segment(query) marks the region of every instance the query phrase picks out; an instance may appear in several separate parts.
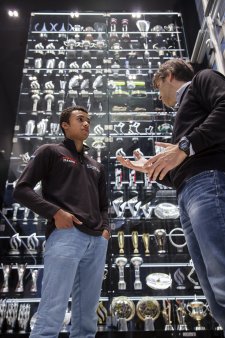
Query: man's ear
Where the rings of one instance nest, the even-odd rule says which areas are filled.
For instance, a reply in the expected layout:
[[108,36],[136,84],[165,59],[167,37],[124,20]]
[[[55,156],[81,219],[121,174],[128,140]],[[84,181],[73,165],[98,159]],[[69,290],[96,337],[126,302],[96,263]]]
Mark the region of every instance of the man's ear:
[[69,125],[67,122],[62,122],[62,124],[61,125],[64,130],[67,130]]

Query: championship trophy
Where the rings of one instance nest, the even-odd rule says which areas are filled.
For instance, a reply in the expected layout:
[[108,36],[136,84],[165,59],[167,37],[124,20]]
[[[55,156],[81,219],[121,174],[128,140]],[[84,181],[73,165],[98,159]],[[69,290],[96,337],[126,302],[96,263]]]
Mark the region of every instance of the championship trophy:
[[38,249],[39,241],[36,235],[36,233],[34,233],[30,235],[27,239],[27,253],[32,254],[37,254],[38,251],[36,250]]
[[42,43],[41,42],[39,43],[34,46],[35,52],[35,56],[34,63],[35,73],[39,73],[41,68],[42,68],[42,59],[44,55],[44,49],[45,49]]
[[[41,119],[37,125],[37,135],[40,136],[44,136],[46,134],[47,130],[48,119]],[[40,139],[42,139],[41,137]]]
[[17,318],[19,330],[19,333],[26,333],[28,325],[28,324],[30,317],[30,304],[20,304]]
[[46,113],[51,115],[52,113],[52,103],[54,100],[54,85],[52,81],[47,81],[49,82],[46,82],[44,86],[45,88],[44,92],[45,94],[44,100],[45,99],[47,103]]
[[7,306],[6,299],[0,299],[0,334],[2,331],[3,324],[5,321],[6,316],[6,312]]
[[39,270],[37,269],[30,269],[31,272],[32,282],[30,290],[31,293],[36,293],[37,291],[37,282],[38,274]]
[[[25,135],[29,135],[27,136],[33,135],[33,134],[35,127],[35,120],[28,120],[25,127]],[[29,136],[28,138],[25,139],[30,140]]]
[[172,325],[171,314],[171,301],[169,300],[163,300],[163,308],[162,313],[165,323],[165,331],[174,331],[174,329]]
[[188,329],[187,325],[185,321],[185,318],[187,314],[186,309],[186,303],[185,305],[184,301],[178,300],[176,300],[176,305],[175,303],[176,309],[176,311],[178,323],[177,330],[180,331],[187,331]]
[[144,321],[144,330],[147,331],[153,331],[155,330],[154,325],[154,321],[159,317],[160,313],[160,306],[158,301],[151,297],[147,296],[142,298],[138,301],[138,302],[136,306],[136,311],[139,318],[143,321]]
[[154,212],[157,217],[157,218],[162,219],[175,219],[179,218],[179,210],[177,206],[171,203],[160,203],[155,207]]
[[[150,219],[152,215],[153,209],[155,209],[151,206],[151,202],[147,202],[147,203],[141,206],[140,208],[143,212],[144,216],[146,219]],[[145,188],[147,184],[151,184],[149,183],[148,182],[145,186]]]
[[[187,279],[194,285],[194,289],[201,289],[201,287],[199,283],[195,269],[195,268],[193,265],[190,271],[187,276]],[[195,278],[194,280],[193,276],[194,274]]]
[[71,38],[72,39],[69,39],[65,41],[64,42],[65,47],[66,45],[67,51],[67,55],[68,59],[74,58],[76,56],[76,52],[75,48],[77,45],[78,44],[76,40]]
[[172,280],[170,275],[169,274],[161,273],[152,273],[146,276],[146,284],[151,288],[155,290],[164,290],[172,286]]
[[103,327],[101,326],[106,324],[108,315],[106,307],[104,306],[102,301],[100,301],[98,305],[96,313],[97,313],[98,321],[98,331],[102,331],[101,327],[102,329]]
[[116,214],[117,218],[124,218],[125,206],[126,208],[127,203],[128,202],[124,201],[123,196],[121,196],[112,201],[112,204]]
[[14,203],[12,204],[13,210],[12,221],[15,222],[17,221],[17,214],[20,207],[20,204],[18,203]]
[[50,44],[46,45],[46,56],[47,60],[46,65],[47,73],[52,73],[52,71],[55,67],[55,45],[52,43],[48,43]]
[[36,78],[35,80],[32,81],[30,85],[31,89],[31,98],[33,101],[32,111],[32,115],[36,115],[37,113],[37,106],[40,99],[40,85]]
[[137,189],[136,176],[136,171],[134,170],[130,170],[129,173],[129,189],[135,190]]
[[[170,243],[176,248],[177,248],[177,252],[183,252],[183,249],[187,244],[185,240],[185,238],[183,241],[184,235],[184,233],[182,228],[173,228],[170,232],[168,236],[169,238]],[[177,242],[174,241],[173,237],[177,236],[175,237],[179,237],[178,238]],[[179,233],[180,231],[180,235]]]
[[128,297],[122,296],[117,297],[113,298],[111,305],[111,310],[112,316],[116,318],[118,323],[118,330],[121,331],[128,331],[127,322],[129,321],[134,317],[135,313],[135,306],[132,300],[131,301]]
[[106,30],[106,24],[102,22],[95,22],[93,26],[94,26],[95,31],[98,32],[97,41],[102,41],[103,39],[103,32],[107,31]]
[[67,327],[70,322],[71,318],[71,312],[67,307],[63,321],[62,327],[60,331],[61,332],[68,332]]
[[117,257],[115,261],[115,263],[117,266],[119,270],[119,276],[118,289],[121,290],[125,290],[126,288],[126,283],[124,279],[124,270],[125,266],[127,263],[127,258],[125,257]]
[[166,231],[163,229],[157,229],[154,231],[154,235],[157,246],[157,252],[160,254],[165,254],[166,252],[166,247],[165,249],[166,243]]
[[118,238],[119,253],[120,257],[122,255],[123,257],[124,253],[124,233],[123,231],[119,231],[117,234]]
[[207,305],[202,302],[198,300],[197,299],[195,295],[195,300],[190,303],[187,304],[187,307],[186,307],[190,317],[191,317],[197,321],[197,325],[195,328],[196,331],[201,330],[205,330],[205,327],[201,325],[201,321],[207,314]]
[[142,240],[144,245],[145,251],[145,256],[150,256],[149,243],[150,237],[149,233],[143,233],[142,236]]
[[6,320],[7,328],[6,332],[9,333],[13,333],[15,329],[16,326],[17,316],[19,304],[18,302],[14,302],[12,301],[7,303],[6,318],[5,316]]
[[138,244],[138,232],[136,231],[132,231],[131,237],[132,239],[132,244],[134,249],[133,252],[134,255],[139,255]]
[[182,290],[186,289],[186,287],[184,283],[185,281],[185,276],[183,272],[182,272],[180,268],[178,268],[174,273],[173,278],[174,276],[174,280],[176,283],[176,289],[178,290]]
[[12,266],[12,264],[8,265],[3,265],[5,264],[1,263],[3,273],[4,281],[0,291],[2,293],[8,293],[9,291],[9,276],[11,272]]
[[17,270],[18,274],[18,282],[16,287],[15,292],[22,293],[24,291],[23,280],[26,269],[27,263],[25,264],[20,264],[16,263]]
[[130,212],[132,216],[132,218],[139,219],[140,217],[139,213],[141,205],[141,201],[138,201],[138,196],[135,196],[133,197],[127,201],[128,208],[130,209]]
[[121,190],[123,186],[122,175],[122,169],[120,168],[115,168],[115,184],[114,189],[117,190]]
[[95,138],[91,145],[93,148],[97,150],[97,162],[101,163],[101,154],[102,148],[103,150],[106,146],[106,145],[103,138]]
[[136,24],[139,31],[140,31],[142,38],[145,38],[146,39],[148,35],[148,33],[150,26],[150,22],[145,20],[137,20]]
[[131,258],[131,262],[133,265],[135,270],[135,274],[134,289],[137,290],[141,290],[142,288],[142,283],[140,279],[140,267],[143,262],[143,261],[142,257],[138,256],[140,257],[133,257]]
[[128,19],[123,19],[121,20],[122,28],[122,33],[123,31],[121,38],[122,44],[124,48],[129,46],[130,40],[130,36],[128,32],[128,23],[129,23]]
[[9,255],[18,255],[20,254],[20,250],[19,250],[21,246],[21,242],[22,243],[20,238],[19,233],[17,233],[11,237],[10,240],[10,248],[11,248],[9,252]]
[[119,40],[118,35],[116,32],[117,19],[115,18],[111,18],[110,25],[109,41],[111,46]]

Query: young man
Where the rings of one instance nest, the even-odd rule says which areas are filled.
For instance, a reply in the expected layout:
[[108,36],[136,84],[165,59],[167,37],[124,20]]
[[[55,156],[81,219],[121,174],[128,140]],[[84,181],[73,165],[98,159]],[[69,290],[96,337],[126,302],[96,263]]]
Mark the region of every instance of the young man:
[[[77,106],[65,109],[60,115],[60,125],[65,136],[64,142],[57,144],[47,144],[40,147],[35,153],[19,179],[14,192],[15,199],[35,212],[48,220],[46,228],[46,242],[44,258],[44,273],[42,287],[42,297],[38,309],[36,322],[30,337],[35,338],[50,338],[57,337],[61,328],[70,295],[72,299],[72,322],[70,338],[91,338],[95,336],[97,325],[97,319],[96,310],[100,295],[104,271],[107,246],[109,237],[108,206],[105,175],[103,166],[85,154],[86,147],[83,143],[89,134],[90,120],[88,113],[84,108]],[[38,195],[33,189],[40,180],[42,184],[42,196]]]
[[214,317],[225,331],[225,77],[218,72],[208,69],[198,72],[193,78],[193,70],[189,64],[179,59],[168,61],[161,65],[154,77],[154,86],[159,90],[161,100],[168,106],[175,106],[175,104],[179,107],[175,119],[171,144],[158,142],[155,143],[165,150],[147,160],[138,153],[135,154],[137,161],[130,161],[122,157],[117,158],[124,166],[147,173],[152,180],[158,180],[162,183],[177,189],[181,223],[185,234],[188,247],[201,285]]

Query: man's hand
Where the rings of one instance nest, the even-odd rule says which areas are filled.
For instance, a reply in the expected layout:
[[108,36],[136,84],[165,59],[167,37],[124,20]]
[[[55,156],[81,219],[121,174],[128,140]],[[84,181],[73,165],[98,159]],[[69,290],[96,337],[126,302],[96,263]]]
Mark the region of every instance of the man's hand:
[[102,235],[105,239],[109,240],[110,238],[110,232],[109,231],[105,229],[104,231],[103,229]]
[[70,228],[74,226],[74,223],[77,224],[81,225],[82,223],[72,214],[61,209],[59,209],[53,217],[55,222],[55,225],[57,229],[63,229]]
[[129,159],[125,158],[122,156],[117,156],[117,160],[125,167],[141,172],[147,173],[147,169],[143,166],[149,161],[137,151],[134,152],[135,161],[130,161]]
[[158,178],[160,180],[162,180],[169,171],[174,168],[181,164],[187,156],[184,151],[180,150],[177,144],[176,145],[168,143],[159,142],[155,142],[155,144],[165,149],[165,151],[158,154],[152,157],[144,164],[144,169],[147,170],[148,175],[150,179],[154,181]]

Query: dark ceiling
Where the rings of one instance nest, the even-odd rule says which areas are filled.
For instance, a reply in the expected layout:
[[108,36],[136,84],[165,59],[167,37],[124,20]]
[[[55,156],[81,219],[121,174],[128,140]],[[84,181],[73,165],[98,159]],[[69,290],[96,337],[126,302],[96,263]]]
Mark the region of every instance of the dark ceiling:
[[[52,12],[69,11],[112,11],[116,12],[127,11],[129,12],[136,11],[150,12],[155,11],[176,11],[181,12],[183,19],[189,55],[191,55],[199,27],[199,23],[195,5],[195,0],[138,0],[114,0],[110,1],[104,0],[97,0],[93,1],[81,0],[72,1],[66,0],[61,1],[57,0],[0,0],[0,45],[1,49],[0,56],[0,117],[1,121],[0,126],[0,200],[1,203],[1,182],[6,176],[8,161],[11,150],[11,144],[18,102],[20,85],[22,76],[22,72],[30,17],[30,12],[43,12],[48,11]],[[10,9],[16,9],[20,12],[20,17],[15,19],[10,18],[6,12]]]

